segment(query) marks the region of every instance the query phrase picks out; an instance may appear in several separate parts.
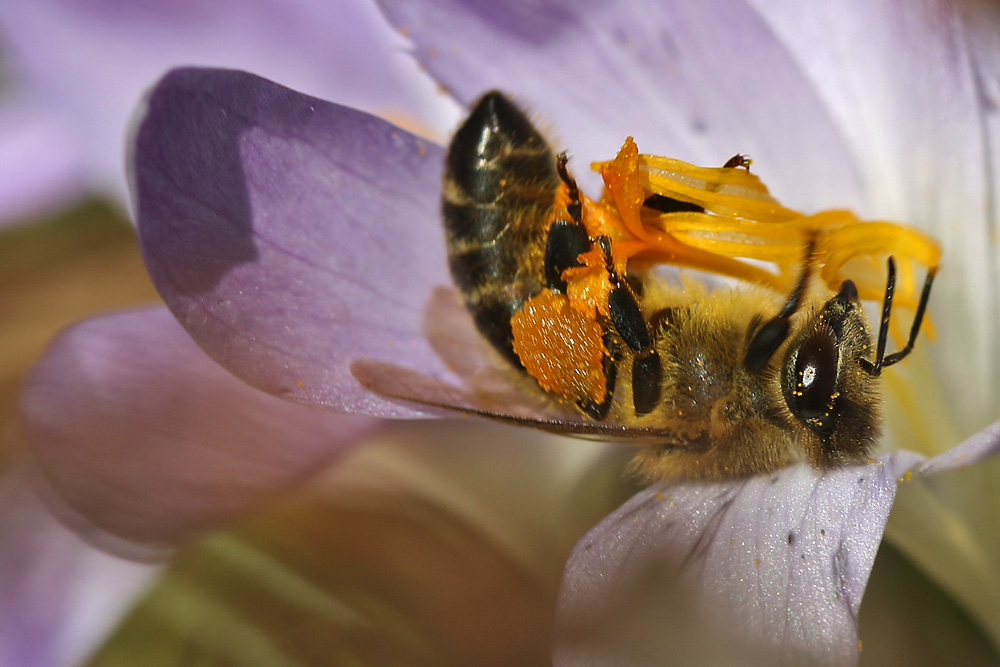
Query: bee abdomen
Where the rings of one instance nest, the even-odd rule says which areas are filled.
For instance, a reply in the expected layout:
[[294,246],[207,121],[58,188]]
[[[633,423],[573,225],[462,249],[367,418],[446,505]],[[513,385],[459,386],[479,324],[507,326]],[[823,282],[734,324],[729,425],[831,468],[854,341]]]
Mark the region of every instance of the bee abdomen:
[[513,350],[510,320],[531,297],[539,293],[544,286],[543,258],[537,248],[543,248],[560,179],[555,166],[555,157],[545,141],[522,112],[499,92],[490,92],[478,102],[469,117],[454,136],[447,155],[443,200],[443,211],[451,272],[481,333],[506,357],[517,366],[522,365]]

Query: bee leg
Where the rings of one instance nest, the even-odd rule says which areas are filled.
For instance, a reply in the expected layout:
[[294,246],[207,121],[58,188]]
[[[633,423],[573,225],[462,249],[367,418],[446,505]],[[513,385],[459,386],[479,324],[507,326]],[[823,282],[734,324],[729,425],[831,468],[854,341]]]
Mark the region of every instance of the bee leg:
[[558,220],[551,225],[546,244],[544,263],[545,278],[547,285],[550,289],[564,293],[567,287],[567,282],[562,278],[562,274],[567,268],[582,266],[577,257],[590,250],[590,241],[586,229],[581,222]]
[[627,281],[622,281],[615,272],[611,262],[610,241],[605,237],[600,237],[596,240],[604,252],[613,288],[609,295],[609,313],[615,329],[624,341],[635,353],[632,363],[632,381],[633,407],[638,416],[650,413],[659,401],[662,375],[662,366],[660,358],[652,345],[648,324],[644,318],[637,300]]
[[566,153],[562,152],[557,156],[556,165],[558,174],[568,188],[568,193],[570,201],[567,205],[567,210],[573,221],[580,222],[582,209],[579,194],[579,190],[575,180],[569,173],[567,167],[568,157]]
[[632,382],[633,404],[636,415],[641,416],[647,414],[653,410],[659,402],[661,389],[662,371],[661,361],[654,348],[650,348],[634,356],[632,367]]
[[[632,370],[632,381],[633,403],[636,415],[641,416],[647,414],[653,410],[659,402],[662,389],[662,363],[653,346],[634,356]],[[655,341],[673,324],[675,315],[673,308],[667,307],[656,312],[649,318],[648,327]]]
[[560,153],[556,159],[557,172],[567,188],[569,200],[566,207],[571,220],[555,220],[550,228],[547,239],[544,260],[544,268],[546,284],[551,289],[564,293],[568,285],[561,275],[566,269],[583,265],[578,260],[578,256],[590,250],[591,244],[587,231],[581,220],[581,206],[577,184],[569,174],[566,165],[568,159],[566,153]]
[[619,342],[615,340],[613,335],[609,332],[604,335],[605,348],[609,351],[603,357],[603,369],[606,381],[606,390],[604,402],[598,403],[588,398],[580,399],[576,405],[588,416],[597,421],[602,421],[608,416],[617,379],[617,366],[622,358]]
[[620,284],[611,290],[609,297],[609,310],[612,322],[626,344],[636,352],[641,352],[650,347],[651,343],[647,326],[635,297],[626,285]]
[[617,368],[609,355],[605,355],[603,363],[603,368],[605,375],[607,385],[605,399],[601,403],[597,403],[589,398],[580,399],[577,403],[578,407],[588,416],[597,421],[601,421],[606,418],[610,410],[615,382],[616,382]]
[[813,270],[815,259],[815,239],[809,239],[806,250],[806,257],[800,278],[788,299],[779,314],[767,322],[755,333],[748,346],[744,359],[744,365],[746,369],[752,372],[760,371],[767,363],[788,336],[791,318],[800,306]]
[[611,250],[611,240],[606,236],[600,236],[595,239],[596,244],[601,248],[604,255],[609,275],[609,280],[612,286],[608,300],[609,313],[614,327],[625,342],[633,351],[640,352],[651,346],[647,324],[643,316],[637,300],[627,281],[621,279],[614,268]]

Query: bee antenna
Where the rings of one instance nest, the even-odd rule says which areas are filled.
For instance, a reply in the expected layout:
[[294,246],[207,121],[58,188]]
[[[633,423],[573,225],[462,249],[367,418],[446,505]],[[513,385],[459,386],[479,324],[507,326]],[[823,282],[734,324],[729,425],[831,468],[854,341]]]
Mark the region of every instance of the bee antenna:
[[752,372],[759,371],[767,362],[788,336],[790,325],[790,319],[799,308],[811,275],[815,257],[815,238],[810,238],[806,250],[806,255],[801,276],[784,306],[778,315],[767,322],[755,334],[748,347],[744,362],[745,367]]
[[864,370],[874,377],[879,376],[883,368],[896,364],[910,354],[913,348],[921,326],[929,299],[932,285],[937,271],[937,267],[931,267],[928,271],[912,325],[907,345],[901,350],[888,356],[885,355],[889,322],[896,277],[894,258],[890,257],[887,262],[888,275],[876,352],[876,358],[874,363],[864,359],[859,360]]

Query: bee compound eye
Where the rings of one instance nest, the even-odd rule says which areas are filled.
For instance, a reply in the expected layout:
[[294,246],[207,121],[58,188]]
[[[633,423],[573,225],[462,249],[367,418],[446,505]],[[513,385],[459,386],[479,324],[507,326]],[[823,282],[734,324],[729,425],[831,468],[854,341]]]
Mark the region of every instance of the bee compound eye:
[[838,343],[834,332],[828,327],[820,327],[806,337],[799,349],[795,364],[793,383],[790,393],[789,406],[795,416],[822,434],[832,429],[832,415],[838,372]]

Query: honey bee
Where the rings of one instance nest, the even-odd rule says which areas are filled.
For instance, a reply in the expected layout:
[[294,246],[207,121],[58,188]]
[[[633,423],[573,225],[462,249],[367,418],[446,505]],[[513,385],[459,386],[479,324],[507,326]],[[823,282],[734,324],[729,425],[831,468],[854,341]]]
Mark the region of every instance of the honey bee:
[[[585,197],[570,174],[566,154],[556,154],[524,113],[499,91],[482,96],[454,137],[447,153],[442,203],[451,273],[480,334],[533,389],[565,411],[563,418],[537,419],[473,409],[491,416],[565,432],[636,441],[635,468],[644,478],[725,478],[761,473],[801,459],[820,469],[864,461],[880,435],[879,375],[909,354],[919,333],[941,253],[935,243],[916,231],[892,223],[860,221],[845,210],[805,215],[779,205],[750,170],[750,158],[737,154],[720,169],[700,168],[667,158],[640,155],[630,137],[615,160],[594,165],[603,175],[607,192],[600,202]],[[664,264],[692,267],[741,279],[742,286],[711,291],[690,282],[674,286],[656,272]],[[886,355],[893,300],[916,309],[905,347]],[[878,338],[874,341],[860,300],[884,297]],[[884,290],[873,277],[873,259],[888,255]],[[910,274],[912,261],[929,267],[919,295]],[[895,254],[904,262],[899,290]],[[746,259],[772,262],[774,272]]]

